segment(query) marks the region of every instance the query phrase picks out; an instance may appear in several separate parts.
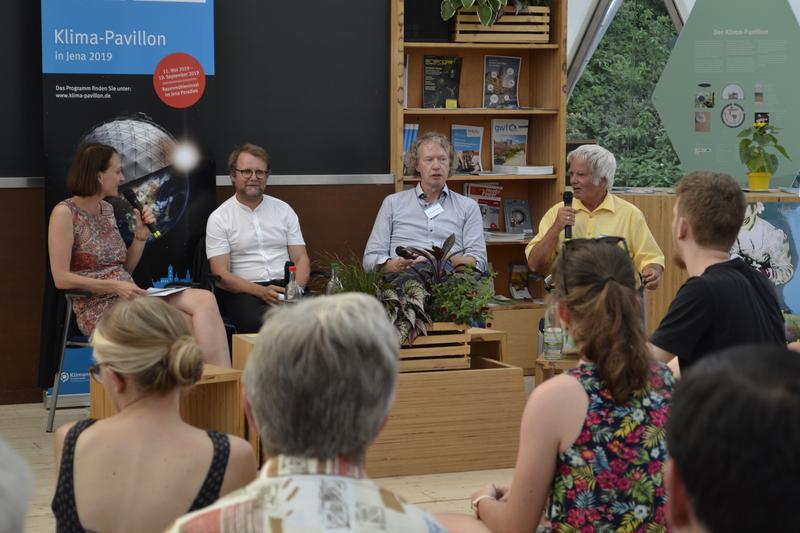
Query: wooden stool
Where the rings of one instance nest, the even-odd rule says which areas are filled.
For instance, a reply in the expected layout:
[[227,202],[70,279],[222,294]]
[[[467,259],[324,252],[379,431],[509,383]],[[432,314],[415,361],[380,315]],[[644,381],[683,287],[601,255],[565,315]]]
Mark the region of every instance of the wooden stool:
[[544,359],[543,355],[536,358],[535,367],[535,385],[537,386],[556,374],[561,373],[577,366],[579,362],[579,357],[566,357],[555,360]]
[[[203,429],[210,429],[244,437],[243,410],[240,399],[241,379],[241,371],[205,364],[201,379],[180,397],[180,411],[182,419],[193,426]],[[117,412],[103,386],[92,379],[90,383],[90,416],[96,420],[112,416]]]

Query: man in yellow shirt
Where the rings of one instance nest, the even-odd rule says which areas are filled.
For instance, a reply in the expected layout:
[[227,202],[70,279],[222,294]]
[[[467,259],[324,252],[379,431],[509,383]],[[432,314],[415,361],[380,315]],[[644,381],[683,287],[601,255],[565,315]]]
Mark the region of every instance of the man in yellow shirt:
[[564,240],[564,228],[569,225],[573,227],[572,234],[574,238],[596,238],[606,236],[619,236],[624,238],[637,270],[641,275],[644,286],[650,290],[658,287],[664,268],[664,256],[648,227],[645,218],[639,209],[632,204],[611,194],[617,161],[612,153],[598,145],[583,145],[568,154],[570,182],[573,189],[574,201],[570,208],[561,202],[550,208],[540,221],[538,233],[526,248],[526,253],[529,269],[547,276]]

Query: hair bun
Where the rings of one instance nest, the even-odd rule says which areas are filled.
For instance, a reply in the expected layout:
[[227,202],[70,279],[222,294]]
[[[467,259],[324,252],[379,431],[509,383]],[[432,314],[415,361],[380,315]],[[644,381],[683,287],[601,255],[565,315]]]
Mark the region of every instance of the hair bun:
[[203,366],[202,352],[193,337],[189,335],[182,335],[173,342],[167,355],[168,370],[175,382],[177,386],[188,386],[193,384],[199,380],[202,374]]

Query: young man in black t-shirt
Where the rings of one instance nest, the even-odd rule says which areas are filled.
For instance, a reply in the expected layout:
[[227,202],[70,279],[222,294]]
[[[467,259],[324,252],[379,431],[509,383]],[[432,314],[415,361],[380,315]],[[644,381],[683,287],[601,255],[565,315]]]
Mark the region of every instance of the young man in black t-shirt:
[[724,348],[747,343],[783,344],[785,340],[784,323],[774,288],[764,276],[750,267],[740,258],[731,259],[729,252],[742,224],[746,207],[744,195],[736,182],[726,174],[707,172],[693,172],[682,178],[676,189],[677,199],[673,210],[672,235],[676,263],[688,272],[689,278],[679,290],[666,315],[650,340],[653,355],[667,363],[677,356],[682,372],[703,355]]

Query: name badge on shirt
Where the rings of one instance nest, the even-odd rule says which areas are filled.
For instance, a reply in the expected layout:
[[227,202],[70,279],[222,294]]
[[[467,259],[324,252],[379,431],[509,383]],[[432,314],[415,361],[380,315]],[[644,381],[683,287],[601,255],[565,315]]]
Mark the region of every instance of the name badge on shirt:
[[439,214],[443,212],[443,207],[438,203],[433,205],[424,210],[426,215],[429,220],[435,218]]

